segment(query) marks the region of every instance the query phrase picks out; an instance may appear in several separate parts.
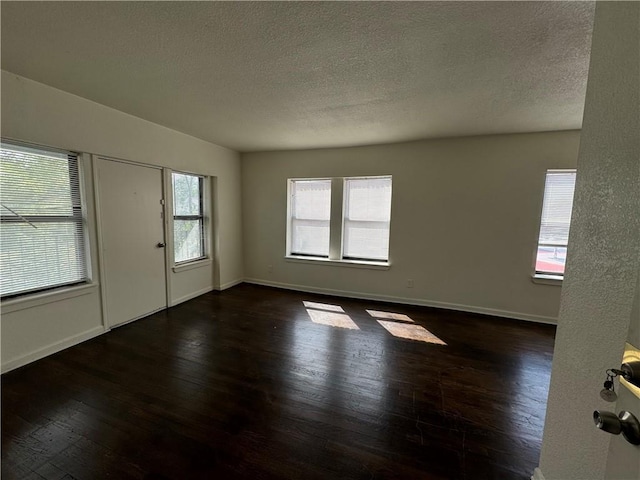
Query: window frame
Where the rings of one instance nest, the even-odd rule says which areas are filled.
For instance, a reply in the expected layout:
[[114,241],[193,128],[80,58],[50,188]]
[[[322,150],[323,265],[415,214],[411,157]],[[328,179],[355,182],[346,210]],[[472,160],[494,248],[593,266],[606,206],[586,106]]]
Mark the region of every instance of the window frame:
[[[185,267],[191,264],[204,261],[209,259],[209,250],[207,242],[208,237],[207,232],[207,219],[206,204],[205,200],[207,196],[206,187],[208,177],[204,175],[188,172],[172,170],[170,173],[170,181],[172,205],[171,217],[172,221],[172,242],[171,240],[172,250],[173,268],[176,269],[181,267]],[[188,259],[181,261],[176,261],[176,251],[177,245],[175,241],[176,221],[189,221],[198,220],[200,224],[201,255],[197,257]],[[199,196],[199,215],[176,215],[174,179],[175,174],[194,177],[198,178]]]
[[[32,297],[48,296],[60,290],[66,290],[84,288],[92,285],[91,274],[90,238],[88,233],[84,184],[84,175],[82,163],[83,153],[58,148],[33,144],[1,138],[2,147],[14,147],[18,150],[31,150],[45,154],[67,155],[69,182],[71,215],[33,215],[14,212],[8,207],[3,208],[9,211],[10,215],[0,214],[0,225],[7,224],[27,223],[33,226],[38,223],[67,223],[75,226],[74,230],[77,234],[73,238],[76,250],[81,252],[82,263],[81,267],[82,277],[77,280],[50,284],[45,286],[26,289],[2,295],[0,299],[3,306]],[[74,204],[74,197],[78,199],[78,203]]]
[[368,176],[346,177],[343,178],[343,188],[342,199],[343,205],[342,209],[341,258],[343,260],[369,262],[384,262],[388,263],[389,259],[389,247],[387,250],[387,255],[386,259],[377,259],[365,257],[360,257],[350,256],[345,254],[345,248],[346,228],[347,222],[358,223],[366,225],[382,224],[388,227],[388,241],[390,241],[391,223],[391,207],[390,205],[389,217],[388,221],[353,220],[347,219],[349,200],[347,193],[347,183],[351,180],[388,179],[390,180],[391,195],[390,204],[393,196],[392,179],[392,175],[381,175],[379,176]]
[[329,259],[331,255],[331,213],[329,220],[329,230],[330,238],[329,253],[326,255],[318,255],[303,253],[297,253],[292,251],[293,241],[293,188],[294,182],[311,181],[330,181],[330,197],[333,202],[333,197],[334,187],[332,178],[326,177],[322,177],[320,178],[294,178],[288,179],[287,188],[287,225],[286,248],[286,256],[294,258],[315,259]]
[[[379,175],[348,176],[340,177],[299,177],[287,179],[287,204],[285,260],[298,263],[315,264],[388,270],[391,264],[391,247],[386,260],[377,260],[362,258],[344,257],[343,243],[345,224],[344,218],[346,202],[345,193],[346,180],[388,178],[393,182],[391,174]],[[311,181],[314,180],[331,180],[331,210],[329,222],[330,244],[328,257],[293,253],[291,249],[292,243],[292,184],[296,181]],[[391,244],[391,215],[390,213],[389,226],[389,244]],[[393,192],[391,201],[393,204]]]
[[[575,174],[577,179],[577,168],[551,168],[545,170],[543,185],[543,192],[540,204],[538,226],[535,247],[533,255],[532,276],[532,280],[536,283],[555,285],[561,285],[564,278],[565,272],[560,273],[556,272],[549,272],[537,269],[538,252],[540,247],[558,247],[568,249],[568,242],[540,242],[540,236],[542,229],[542,224],[544,209],[544,203],[547,193],[547,187],[546,189],[548,175],[553,173],[560,174]],[[573,208],[573,202],[575,196],[572,200],[571,209]],[[574,180],[574,189],[575,187],[575,178]]]

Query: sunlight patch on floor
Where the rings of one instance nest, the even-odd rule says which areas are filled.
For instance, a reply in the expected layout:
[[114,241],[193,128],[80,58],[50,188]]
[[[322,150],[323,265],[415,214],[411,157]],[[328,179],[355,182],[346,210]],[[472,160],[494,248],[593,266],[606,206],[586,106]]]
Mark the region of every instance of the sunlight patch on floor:
[[371,310],[366,310],[372,317],[380,319],[386,319],[404,321],[413,323],[414,321],[408,316],[404,314]]
[[419,325],[415,325],[403,323],[399,323],[392,321],[376,320],[379,324],[395,337],[419,341],[432,344],[441,345],[446,345],[446,343],[423,327]]
[[340,328],[359,330],[359,328],[349,316],[343,313],[338,313],[320,310],[306,309],[311,319],[314,323],[319,324]]
[[307,301],[303,301],[304,306],[308,309],[312,309],[329,311],[336,312],[345,312],[341,306]]

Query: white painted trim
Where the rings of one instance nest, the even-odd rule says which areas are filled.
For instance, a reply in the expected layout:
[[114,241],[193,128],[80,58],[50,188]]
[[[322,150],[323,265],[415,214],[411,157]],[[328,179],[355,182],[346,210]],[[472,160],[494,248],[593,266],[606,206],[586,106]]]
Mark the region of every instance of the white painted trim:
[[562,276],[551,275],[539,274],[534,274],[532,277],[532,282],[537,284],[541,284],[557,286],[562,286],[563,280]]
[[531,480],[545,480],[545,479],[539,467],[535,468],[533,475],[531,478]]
[[285,261],[289,262],[310,264],[360,268],[380,270],[389,270],[390,266],[390,262],[382,262],[359,260],[332,259],[317,257],[304,257],[289,255],[285,257]]
[[0,307],[3,314],[9,313],[61,301],[84,295],[96,293],[98,289],[98,283],[90,283],[77,286],[65,287],[45,292],[42,292],[14,299],[3,301]]
[[181,272],[203,267],[208,266],[212,264],[212,258],[205,258],[201,259],[187,263],[176,265],[171,268],[174,273],[179,273]]
[[254,284],[274,287],[305,292],[323,294],[349,298],[353,298],[403,304],[423,306],[481,314],[540,323],[557,325],[557,318],[488,308],[461,304],[455,304],[430,300],[391,296],[349,291],[320,288],[276,282],[266,281],[258,279],[245,278],[243,282]]
[[245,279],[239,279],[220,285],[219,290],[220,291],[222,291],[240,284],[246,282],[244,281],[248,281]]
[[1,372],[5,373],[68,348],[100,335],[109,331],[102,326],[98,326],[80,334],[74,335],[60,341],[48,345],[44,347],[14,359],[3,363],[1,367]]
[[108,325],[107,321],[108,317],[107,296],[107,286],[105,280],[105,262],[103,248],[103,231],[101,210],[100,197],[99,157],[95,155],[91,155],[91,165],[93,177],[93,188],[95,216],[97,256],[98,270],[98,275],[100,282],[100,294],[101,318],[104,328],[107,329]]
[[199,296],[210,292],[214,290],[214,286],[209,286],[196,292],[191,293],[181,297],[172,301],[170,306],[174,306]]

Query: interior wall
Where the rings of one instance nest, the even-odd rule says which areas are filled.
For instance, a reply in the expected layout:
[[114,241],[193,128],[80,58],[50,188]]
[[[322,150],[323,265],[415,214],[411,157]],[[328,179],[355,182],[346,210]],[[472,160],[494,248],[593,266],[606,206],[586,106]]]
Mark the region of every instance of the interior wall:
[[[290,288],[443,307],[555,323],[560,301],[560,286],[534,284],[531,279],[539,224],[546,168],[575,168],[580,134],[577,130],[561,132],[460,138],[352,148],[252,153],[242,154],[242,175],[245,273],[247,281]],[[390,269],[378,270],[296,262],[285,260],[287,178],[383,175],[393,175],[392,211],[390,241]],[[413,288],[406,287],[408,279],[413,280]]]
[[[592,412],[599,409],[619,411],[617,405],[604,402],[599,395],[606,369],[619,367],[627,335],[636,335],[630,325],[640,266],[640,2],[598,2],[596,7],[590,66],[569,245],[568,267],[564,282],[539,471],[536,478],[551,480],[604,479],[609,442],[625,442],[596,429],[592,421]],[[634,446],[627,461],[638,462],[638,448]]]
[[[214,177],[215,201],[213,208],[217,236],[214,247],[217,254],[214,262],[196,269],[170,273],[171,294],[171,304],[214,288],[226,288],[242,281],[243,275],[241,208],[241,167],[238,153],[138,118],[2,70],[2,114],[1,133],[5,138],[107,157],[155,165]],[[100,308],[99,288],[95,285],[78,296],[24,309],[3,308],[1,362],[4,371],[103,332]],[[84,172],[87,179],[85,198],[89,206],[89,223],[95,223],[90,165],[86,163]],[[97,257],[96,231],[93,225],[90,230],[92,240],[92,261]],[[93,270],[93,280],[98,281],[97,264]]]

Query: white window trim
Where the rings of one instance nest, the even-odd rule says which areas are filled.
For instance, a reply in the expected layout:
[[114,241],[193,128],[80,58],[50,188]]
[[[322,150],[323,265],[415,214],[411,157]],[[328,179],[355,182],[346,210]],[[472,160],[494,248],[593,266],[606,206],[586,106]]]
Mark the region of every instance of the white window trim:
[[316,264],[345,267],[362,268],[377,270],[387,270],[391,267],[391,262],[381,262],[358,260],[344,259],[336,260],[320,257],[313,257],[289,255],[285,257],[285,261],[295,263],[312,264]]
[[71,286],[54,288],[48,291],[43,291],[31,294],[20,296],[2,301],[1,306],[2,314],[6,314],[22,310],[57,302],[89,294],[96,293],[100,284],[96,283],[87,283]]
[[[392,174],[382,175],[331,177],[303,177],[287,179],[287,212],[285,260],[289,262],[308,264],[325,265],[360,268],[366,268],[378,270],[388,270],[391,265],[391,254],[387,261],[382,261],[358,259],[343,259],[344,213],[344,187],[346,179],[388,178],[392,178]],[[331,180],[331,200],[329,257],[304,255],[291,254],[291,188],[292,182],[301,180]]]
[[173,266],[171,270],[175,273],[178,273],[190,270],[204,267],[212,264],[212,259],[208,257],[204,257],[206,258],[201,258],[180,263]]

